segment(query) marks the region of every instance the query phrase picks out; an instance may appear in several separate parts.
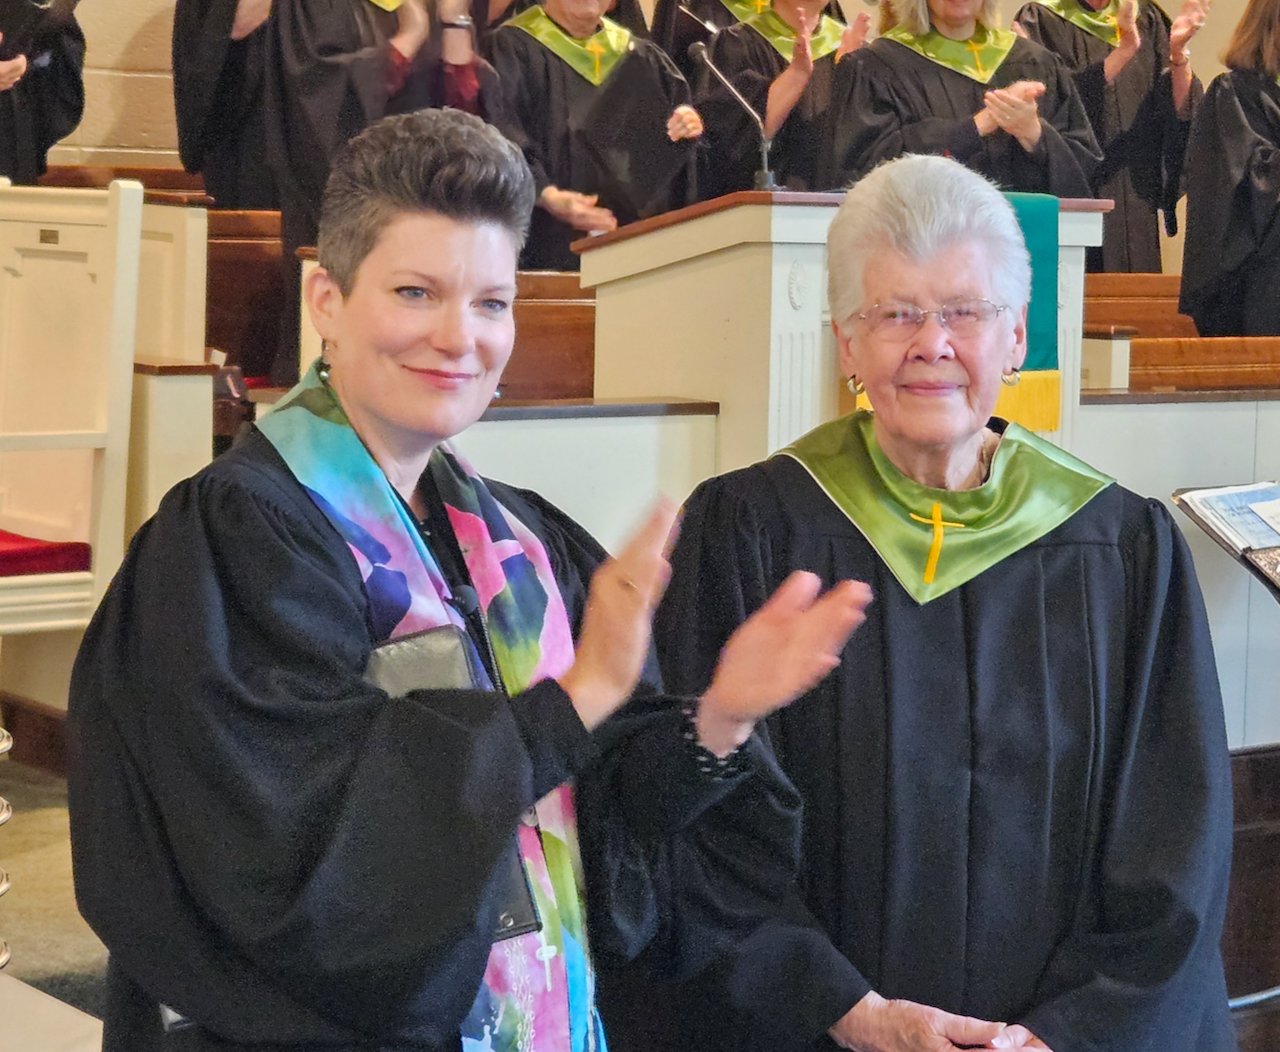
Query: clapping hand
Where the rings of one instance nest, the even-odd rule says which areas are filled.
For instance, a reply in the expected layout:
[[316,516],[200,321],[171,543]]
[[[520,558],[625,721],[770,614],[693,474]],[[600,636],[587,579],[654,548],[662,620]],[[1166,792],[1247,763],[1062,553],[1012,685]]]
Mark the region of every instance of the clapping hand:
[[[10,60],[0,61],[0,91],[6,91],[12,88],[24,76],[27,69],[27,59],[25,55],[20,55]],[[3,42],[3,34],[0,32],[0,42]]]
[[724,648],[710,685],[700,700],[696,721],[702,745],[722,756],[747,739],[755,722],[807,691],[839,664],[840,655],[850,634],[863,622],[873,593],[865,583],[846,581],[838,583],[818,599],[822,581],[814,574],[798,570],[787,578],[771,597],[731,635]]
[[686,139],[695,139],[703,135],[704,127],[702,119],[698,112],[691,106],[686,104],[677,107],[672,113],[667,122],[667,133],[670,140],[674,142]]
[[988,91],[984,96],[985,112],[996,127],[1010,134],[1030,153],[1040,141],[1041,128],[1036,99],[1046,90],[1040,82],[1022,81],[1005,88]]
[[549,185],[542,191],[537,203],[554,216],[575,229],[588,233],[613,231],[617,226],[617,219],[610,210],[598,205],[598,195],[588,195],[569,190],[564,190]]
[[652,614],[668,582],[670,571],[665,555],[677,510],[673,503],[663,498],[655,507],[645,524],[616,556],[600,565],[593,574],[575,653],[575,664],[558,679],[588,730],[594,728],[629,698],[638,681],[650,647]]
[[796,33],[792,59],[789,68],[795,71],[803,77],[806,83],[811,78],[814,67],[811,40],[813,26],[807,15],[801,11],[799,15],[801,26],[800,30]]
[[859,50],[864,44],[869,30],[870,20],[869,14],[865,12],[860,12],[851,24],[847,26],[842,35],[840,44],[836,52],[835,59],[837,63],[846,55]]
[[1170,59],[1175,65],[1185,61],[1185,51],[1191,40],[1203,26],[1209,10],[1210,0],[1185,0],[1179,15],[1174,19],[1170,31]]

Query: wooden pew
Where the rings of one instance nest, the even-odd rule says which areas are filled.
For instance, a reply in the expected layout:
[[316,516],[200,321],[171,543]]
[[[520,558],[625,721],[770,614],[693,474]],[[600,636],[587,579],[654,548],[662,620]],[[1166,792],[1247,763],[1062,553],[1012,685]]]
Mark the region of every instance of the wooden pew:
[[246,377],[267,376],[277,344],[285,290],[282,267],[283,251],[280,233],[280,213],[275,211],[211,210],[209,216],[205,345],[226,352],[228,365],[238,365]]
[[202,177],[198,174],[191,174],[180,168],[166,167],[88,165],[84,166],[52,165],[39,180],[39,185],[46,186],[84,188],[104,188],[116,179],[139,181],[145,189],[205,193]]
[[1178,313],[1180,275],[1107,273],[1098,273],[1085,276],[1084,325],[1085,331],[1105,329],[1114,326],[1133,328],[1141,337],[1197,337],[1198,333],[1191,318]]
[[[1280,746],[1274,745],[1238,750],[1232,756],[1232,768],[1235,808],[1231,883],[1222,945],[1229,993],[1234,999],[1280,986]],[[1271,1052],[1280,1047],[1280,997],[1252,1007],[1239,1008],[1233,1013],[1242,1052]]]
[[1151,389],[1156,387],[1191,388],[1236,388],[1280,385],[1280,337],[1147,338],[1137,337],[1130,340],[1129,388]]
[[594,388],[595,293],[593,289],[582,289],[576,273],[542,272],[521,272],[518,276],[518,295],[515,305],[516,338],[514,350],[500,386],[501,398],[506,400],[572,399],[592,397]]

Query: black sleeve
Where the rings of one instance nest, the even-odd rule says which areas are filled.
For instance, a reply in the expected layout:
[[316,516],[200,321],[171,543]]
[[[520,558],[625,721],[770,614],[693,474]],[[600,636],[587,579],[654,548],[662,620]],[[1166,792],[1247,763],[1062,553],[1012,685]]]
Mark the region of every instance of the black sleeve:
[[46,171],[47,151],[77,128],[83,114],[85,99],[83,77],[85,38],[74,18],[43,26],[32,42],[26,73],[11,89],[0,93],[0,174],[9,177],[15,184],[33,184]]
[[[129,975],[185,1014],[234,1029],[235,1008],[200,1006],[201,992],[165,996],[185,979],[166,974],[167,939],[181,938],[176,922],[148,941],[164,897],[143,901],[172,868],[193,927],[265,996],[276,990],[317,1016],[381,1044],[442,1043],[451,1036],[471,1005],[488,957],[499,904],[499,864],[510,850],[519,817],[544,787],[570,779],[597,757],[597,748],[557,683],[541,683],[513,699],[478,691],[418,691],[392,698],[361,679],[371,646],[367,605],[355,560],[325,521],[208,473],[174,489],[135,544],[86,635],[75,669],[70,705],[79,755],[72,777],[76,867],[81,909]],[[132,821],[108,790],[118,769],[141,787],[155,822],[127,843],[112,833]],[[261,1017],[243,1025],[270,1028],[276,1021]],[[280,1038],[254,1028],[257,1040]]]
[[538,193],[556,182],[549,175],[544,143],[538,130],[540,125],[538,108],[547,103],[547,93],[532,82],[538,75],[535,49],[541,46],[534,43],[522,30],[500,26],[487,37],[488,58],[498,75],[502,90],[502,110],[489,119],[505,137],[521,149],[533,173]]
[[[671,557],[672,581],[658,611],[655,629],[663,672],[669,688],[679,693],[699,693],[708,684],[725,641],[738,625],[759,607],[792,569],[785,561],[779,520],[742,495],[744,482],[760,469],[703,483],[685,505],[680,536]],[[773,893],[771,901],[755,903],[768,917],[727,950],[701,980],[704,995],[728,1008],[709,1014],[720,1036],[706,1035],[707,1047],[774,1049],[806,1048],[870,991],[870,985],[834,945],[804,905],[795,880]],[[762,740],[758,748],[774,762],[768,743]],[[692,1025],[699,1010],[690,1006],[689,1021]]]
[[1043,52],[1049,68],[1045,70],[1046,92],[1039,101],[1042,138],[1029,156],[1044,173],[1045,191],[1061,198],[1088,198],[1093,196],[1092,176],[1103,156],[1070,71],[1059,57],[1049,52]]
[[207,123],[216,117],[219,99],[219,89],[228,57],[234,49],[244,47],[245,41],[233,42],[230,38],[236,7],[235,0],[176,0],[172,41],[173,86],[179,150],[184,167],[189,171],[200,171],[203,165]]
[[1262,246],[1280,209],[1280,105],[1255,81],[1265,75],[1237,70],[1214,79],[1194,117],[1187,150],[1187,226],[1179,310],[1194,317],[1203,334],[1240,333],[1242,323],[1223,320],[1239,310],[1239,303],[1231,303],[1233,277]]
[[1161,1033],[1177,1034],[1180,1042],[1198,1031],[1206,1003],[1225,998],[1218,947],[1222,931],[1232,836],[1230,769],[1221,702],[1209,629],[1189,550],[1166,510],[1157,501],[1147,501],[1125,541],[1127,652],[1112,681],[1123,684],[1123,695],[1105,701],[1107,725],[1121,737],[1110,749],[1102,799],[1107,801],[1094,868],[1075,929],[1063,940],[1041,980],[1042,1002],[1021,1021],[1053,1049],[1088,1048],[1106,1052],[1165,1046]]
[[[704,119],[707,150],[704,198],[752,188],[754,174],[761,164],[761,144],[759,128],[734,97],[710,71],[701,67],[693,105]],[[759,59],[755,45],[758,35],[747,26],[739,25],[720,30],[712,37],[709,51],[711,60],[724,73],[762,119],[766,116],[768,92],[776,74]]]

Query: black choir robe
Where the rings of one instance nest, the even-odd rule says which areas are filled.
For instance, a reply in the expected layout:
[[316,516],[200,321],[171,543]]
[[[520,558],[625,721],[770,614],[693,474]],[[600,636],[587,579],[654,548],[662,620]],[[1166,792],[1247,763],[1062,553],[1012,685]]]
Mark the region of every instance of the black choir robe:
[[[707,186],[699,186],[701,197],[708,198],[739,190],[750,190],[761,161],[759,128],[718,79],[705,69],[700,72],[694,104],[705,122]],[[825,139],[827,116],[831,101],[836,57],[835,51],[817,60],[810,80],[791,113],[775,135],[770,153],[770,165],[778,185],[791,190],[818,190],[816,175],[819,152]],[[713,61],[763,118],[766,112],[769,86],[790,64],[762,35],[745,23],[716,32],[709,50]]]
[[264,98],[268,31],[265,24],[240,42],[230,38],[237,0],[176,0],[172,42],[173,86],[180,158],[186,171],[202,173],[206,190],[214,199],[214,207],[233,209],[277,209],[278,200],[266,148],[266,108]]
[[[480,984],[502,889],[485,860],[502,859],[524,811],[554,786],[573,778],[587,887],[587,926],[598,966],[648,950],[677,970],[698,970],[793,879],[798,843],[798,799],[759,740],[751,741],[743,767],[724,780],[701,774],[683,737],[685,722],[678,705],[644,685],[625,709],[588,734],[558,683],[544,680],[513,698],[481,691],[419,690],[395,699],[362,681],[374,639],[367,594],[348,546],[261,433],[252,432],[228,453],[169,493],[137,537],[84,637],[71,684],[69,797],[78,907],[112,953],[104,1045],[107,1052],[159,1052],[159,1002],[198,1025],[179,1045],[190,1052],[433,1052],[459,1049],[458,1028]],[[606,554],[580,527],[534,494],[489,482],[492,493],[543,541],[576,634],[591,574]],[[432,530],[433,545],[452,535],[447,526]]]
[[[1115,200],[1115,209],[1104,215],[1104,244],[1085,250],[1089,271],[1162,272],[1157,210],[1162,210],[1167,234],[1177,234],[1176,205],[1182,194],[1183,166],[1191,112],[1182,120],[1174,108],[1171,77],[1168,67],[1170,18],[1151,0],[1140,0],[1137,23],[1142,44],[1112,85],[1107,85],[1102,65],[1113,49],[1106,43],[1038,3],[1026,3],[1016,18],[1032,38],[1062,58],[1073,72],[1079,93],[1104,156],[1092,179],[1095,196]],[[1202,94],[1198,79],[1193,77],[1190,98],[1191,111]]]
[[[613,211],[620,225],[645,217],[637,212],[634,195],[622,193],[586,140],[592,135],[592,107],[614,79],[639,85],[644,97],[628,100],[633,115],[643,113],[643,127],[620,128],[617,121],[597,125],[601,134],[617,135],[625,152],[636,154],[666,147],[666,122],[676,107],[692,100],[688,83],[661,49],[646,39],[633,39],[633,49],[620,59],[607,79],[597,87],[525,30],[504,24],[488,35],[488,58],[497,72],[503,96],[502,112],[490,119],[506,137],[521,148],[533,172],[539,194],[548,185],[587,194],[599,194],[599,204]],[[535,206],[528,239],[520,260],[521,269],[578,270],[581,262],[568,246],[587,235],[550,215],[545,209]],[[665,198],[651,204],[650,215],[692,204],[696,194],[696,156],[691,159],[685,177],[672,180]]]
[[635,1017],[675,1016],[679,1023],[647,1048],[715,1050],[833,1048],[824,1031],[870,990],[992,1020],[1023,1023],[1057,1052],[1230,1052],[1235,1049],[1220,954],[1232,831],[1229,759],[1212,645],[1189,551],[1164,506],[1111,484],[1056,530],[923,607],[912,600],[861,534],[796,461],[778,457],[703,484],[688,501],[655,631],[667,687],[693,693],[708,681],[722,642],[794,569],[813,571],[829,586],[842,579],[867,581],[876,596],[834,674],[768,722],[778,759],[805,799],[802,894],[707,986],[641,990]]
[[[471,0],[471,16],[476,27],[486,27],[478,33],[482,40],[487,39],[488,33],[536,4],[539,0],[513,0],[493,23],[488,23],[489,7],[487,0]],[[605,13],[606,17],[629,30],[638,37],[647,38],[651,35],[639,0],[614,0],[613,4]]]
[[[1035,43],[1019,38],[987,86],[927,59],[895,41],[880,38],[849,56],[837,69],[828,121],[829,141],[822,178],[826,190],[846,187],[883,161],[908,153],[947,154],[997,183],[1006,191],[1039,192],[1070,198],[1093,197],[1091,178],[1102,156],[1069,70],[1062,60]],[[1037,80],[1047,85],[1038,103],[1043,136],[1030,154],[1015,139],[1002,131],[980,137],[972,119],[984,107],[984,92],[1023,80]]]
[[1192,316],[1202,336],[1280,335],[1280,82],[1262,70],[1232,70],[1214,79],[1195,118],[1187,153],[1187,222],[1179,310]]
[[84,36],[71,11],[75,4],[57,6],[35,29],[26,50],[28,65],[26,73],[11,89],[0,92],[0,175],[19,185],[34,184],[47,169],[47,151],[77,128],[83,114],[84,102],[83,66],[86,46]]

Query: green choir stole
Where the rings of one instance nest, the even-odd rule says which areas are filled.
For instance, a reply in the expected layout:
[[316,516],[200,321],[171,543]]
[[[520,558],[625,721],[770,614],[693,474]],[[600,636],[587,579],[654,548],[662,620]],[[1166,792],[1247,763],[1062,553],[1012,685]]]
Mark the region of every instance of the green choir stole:
[[533,6],[509,20],[506,24],[529,34],[564,61],[576,72],[595,86],[600,86],[609,76],[618,63],[633,46],[630,31],[606,18],[601,18],[601,29],[584,41],[572,37],[548,16],[542,6]]
[[[764,10],[743,21],[758,33],[790,64],[793,58],[796,36],[795,30],[782,19],[769,4]],[[811,38],[812,57],[815,62],[838,49],[845,29],[844,24],[824,14]]]
[[1062,18],[1112,47],[1117,46],[1121,40],[1118,25],[1118,12],[1121,0],[1111,0],[1102,8],[1095,11],[1077,0],[1034,0],[1038,3]]
[[988,83],[1008,55],[1018,37],[1010,31],[988,28],[979,22],[971,38],[966,41],[952,40],[933,30],[924,35],[916,35],[897,25],[882,34],[883,38],[892,40],[940,66],[961,74],[984,85]]

